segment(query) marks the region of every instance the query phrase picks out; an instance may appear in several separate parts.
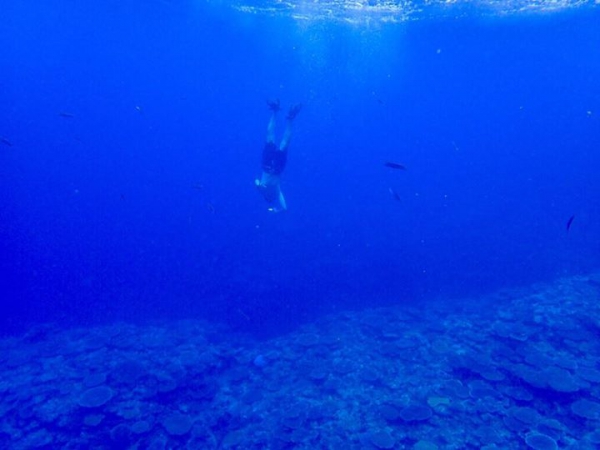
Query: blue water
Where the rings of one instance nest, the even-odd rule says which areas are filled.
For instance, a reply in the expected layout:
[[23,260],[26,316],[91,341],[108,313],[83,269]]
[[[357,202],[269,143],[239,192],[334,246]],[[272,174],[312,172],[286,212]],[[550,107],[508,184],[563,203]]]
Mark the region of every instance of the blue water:
[[[520,5],[414,5],[420,13],[384,19],[369,9],[295,2],[251,5],[182,1],[9,1],[2,5],[0,39],[0,332],[12,354],[1,359],[8,370],[47,356],[53,341],[64,360],[77,353],[64,342],[93,341],[76,351],[108,347],[131,351],[127,361],[103,353],[82,366],[79,377],[107,372],[113,411],[102,411],[107,429],[96,435],[100,442],[111,429],[110,447],[150,446],[115,428],[119,409],[112,396],[137,383],[156,356],[183,342],[214,345],[222,360],[206,375],[211,408],[234,415],[214,393],[231,381],[242,384],[268,370],[278,374],[270,383],[308,372],[315,399],[340,391],[322,385],[324,373],[273,362],[298,358],[308,348],[301,336],[320,336],[315,358],[354,358],[329,342],[344,336],[353,352],[378,347],[394,333],[433,343],[441,335],[455,339],[455,346],[482,349],[485,359],[503,378],[482,376],[500,392],[532,381],[497,355],[510,349],[527,358],[514,339],[537,334],[536,349],[570,353],[552,327],[565,315],[577,318],[561,328],[567,336],[577,330],[591,348],[564,358],[594,371],[599,359],[595,304],[600,263],[600,150],[600,9],[591,2],[562,9],[518,11]],[[300,102],[281,186],[289,210],[272,214],[253,183],[259,175],[272,99],[281,99],[276,138],[281,139],[289,107]],[[214,425],[215,440],[173,431],[157,413],[165,448],[346,448],[331,436],[315,441],[307,434],[267,444],[240,425]],[[12,430],[0,429],[0,442],[14,448],[61,448],[81,426],[40,419],[36,443],[21,441],[16,430],[26,431],[25,418],[0,409],[11,421]],[[584,375],[576,390],[532,385],[543,401],[526,407],[562,420],[570,402],[597,397],[598,384]],[[563,421],[572,434],[536,428],[565,448],[595,448],[592,438],[577,447],[600,416],[600,404],[591,418],[578,414]],[[502,434],[500,441],[431,439],[440,448],[530,448],[524,430],[508,428],[517,435]],[[354,418],[343,439],[360,446],[382,444],[356,423],[372,418]],[[484,345],[498,319],[505,326],[528,328],[508,333],[509,344]],[[465,386],[485,371],[466,370],[449,356],[448,368]],[[460,324],[473,320],[479,337],[446,330],[446,312]],[[395,352],[373,355],[377,380],[385,379]],[[169,336],[147,349],[132,336],[152,336],[158,323]],[[423,438],[418,432],[402,441],[402,427],[390,432],[397,448],[409,448]],[[156,403],[202,422],[177,403],[170,393]],[[132,360],[139,365],[125,382],[109,374]],[[89,382],[58,403],[83,405],[79,394],[101,382]],[[370,325],[378,323],[363,341],[342,324]],[[0,400],[17,408],[9,384],[0,388]],[[185,368],[174,389],[182,389],[195,372]],[[421,355],[420,367],[439,357],[434,352]],[[526,400],[508,401],[503,407],[525,407]],[[243,434],[226,444],[222,440],[233,430]],[[239,362],[249,374],[229,374]],[[406,398],[397,398],[397,410],[410,406]],[[537,305],[550,316],[536,321]],[[402,163],[406,170],[385,167],[386,162]],[[33,368],[27,385],[38,386]],[[84,328],[96,330],[91,337],[78,334]],[[281,342],[292,342],[286,358]]]

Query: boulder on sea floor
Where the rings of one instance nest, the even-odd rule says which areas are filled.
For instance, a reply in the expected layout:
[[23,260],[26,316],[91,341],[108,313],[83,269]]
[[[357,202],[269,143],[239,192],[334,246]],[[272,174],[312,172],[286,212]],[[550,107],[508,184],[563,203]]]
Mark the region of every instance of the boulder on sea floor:
[[83,380],[83,384],[86,388],[90,388],[98,386],[104,384],[106,381],[107,377],[106,373],[99,372],[101,373],[92,373],[86,376]]
[[579,391],[580,387],[576,380],[569,371],[562,368],[552,366],[542,372],[550,388],[557,392],[564,393],[573,393]]
[[582,379],[592,383],[600,383],[600,371],[596,369],[592,368],[584,367],[580,367],[577,371],[577,375]]
[[432,442],[424,440],[419,440],[421,441],[416,442],[412,448],[414,450],[438,450],[438,446]]
[[406,422],[419,422],[429,420],[433,414],[432,410],[429,406],[417,404],[413,404],[407,406],[400,411],[400,417]]
[[193,423],[190,417],[186,415],[177,412],[171,414],[163,419],[162,424],[169,435],[174,436],[182,436],[186,434],[191,430]]
[[530,391],[521,386],[503,386],[499,389],[503,394],[517,401],[522,402],[529,402],[533,400],[533,396]]
[[98,426],[104,419],[106,417],[102,414],[91,414],[86,416],[85,415],[83,422],[86,426],[94,427]]
[[133,386],[137,384],[138,380],[147,374],[146,367],[140,361],[134,360],[124,360],[117,365],[111,373],[111,380],[118,385]]
[[106,386],[99,386],[87,390],[82,393],[78,400],[78,405],[84,408],[96,408],[100,407],[104,405],[111,400],[114,394],[113,390]]
[[595,420],[600,419],[600,403],[599,403],[585,399],[580,399],[571,404],[571,410],[573,414],[579,417],[586,419]]
[[375,431],[370,434],[369,438],[370,442],[375,448],[380,449],[390,449],[394,448],[395,444],[395,440],[388,432],[382,431]]
[[552,438],[546,435],[536,432],[532,432],[527,434],[525,438],[525,442],[528,447],[537,450],[554,450],[558,449],[556,441]]
[[509,415],[518,420],[522,423],[529,425],[534,425],[540,421],[540,415],[537,410],[529,407],[512,407],[508,412]]
[[385,404],[380,407],[379,412],[380,414],[386,421],[391,423],[399,421],[401,418],[400,414],[400,410],[392,405]]
[[137,435],[148,433],[152,428],[151,423],[147,421],[143,420],[141,420],[132,424],[130,428],[132,432],[133,433]]

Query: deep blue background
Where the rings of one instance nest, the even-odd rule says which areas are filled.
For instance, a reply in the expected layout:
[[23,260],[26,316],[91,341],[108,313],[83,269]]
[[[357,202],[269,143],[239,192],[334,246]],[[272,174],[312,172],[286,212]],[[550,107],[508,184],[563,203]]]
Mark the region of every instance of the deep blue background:
[[[59,319],[65,326],[106,321],[204,317],[262,335],[280,332],[328,311],[401,302],[415,303],[441,297],[448,301],[597,268],[600,261],[600,150],[600,33],[598,9],[519,17],[431,19],[399,24],[361,26],[246,14],[210,4],[125,1],[88,2],[39,0],[33,4],[11,0],[3,3],[0,32],[0,135],[13,145],[0,144],[0,328],[5,332],[19,331],[33,322]],[[265,99],[277,97],[285,107],[302,101],[283,184],[290,212],[272,216],[254,188],[268,117]],[[405,173],[383,167],[386,159],[407,165]],[[573,214],[577,215],[567,235],[565,222]],[[402,197],[394,201],[389,187]]]

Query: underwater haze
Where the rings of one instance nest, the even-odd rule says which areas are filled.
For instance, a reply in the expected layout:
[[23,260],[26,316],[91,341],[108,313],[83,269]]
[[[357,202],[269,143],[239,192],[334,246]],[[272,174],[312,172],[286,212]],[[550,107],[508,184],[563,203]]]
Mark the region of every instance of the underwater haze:
[[[36,321],[59,320],[72,324],[208,316],[262,334],[333,310],[483,293],[597,267],[600,257],[599,165],[600,107],[600,33],[598,8],[496,17],[474,13],[466,17],[415,20],[398,23],[310,19],[245,12],[209,2],[123,1],[88,3],[39,1],[35,8],[13,1],[3,8],[1,79],[1,190],[3,326],[13,329]],[[289,211],[271,215],[255,187],[269,116],[266,100],[280,98],[285,113],[290,104],[301,103],[282,183]],[[398,171],[384,167],[385,161],[400,161],[408,170]],[[564,225],[575,214],[570,234]]]
[[[387,448],[588,449],[600,444],[600,329],[600,6],[597,1],[287,1],[118,0],[97,1],[3,1],[0,34],[0,317],[2,379],[0,383],[0,444],[5,448]],[[275,146],[291,130],[286,162],[276,170],[266,164],[269,120],[275,120]],[[281,189],[287,209],[268,195]]]

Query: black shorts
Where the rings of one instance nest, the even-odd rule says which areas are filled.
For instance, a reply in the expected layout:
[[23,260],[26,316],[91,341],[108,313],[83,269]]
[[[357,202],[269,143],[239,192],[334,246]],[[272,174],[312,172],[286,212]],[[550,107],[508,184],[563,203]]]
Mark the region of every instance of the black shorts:
[[284,169],[287,162],[287,151],[283,151],[279,150],[275,144],[269,141],[265,146],[262,156],[262,168],[264,172],[274,175],[278,175],[282,173]]

